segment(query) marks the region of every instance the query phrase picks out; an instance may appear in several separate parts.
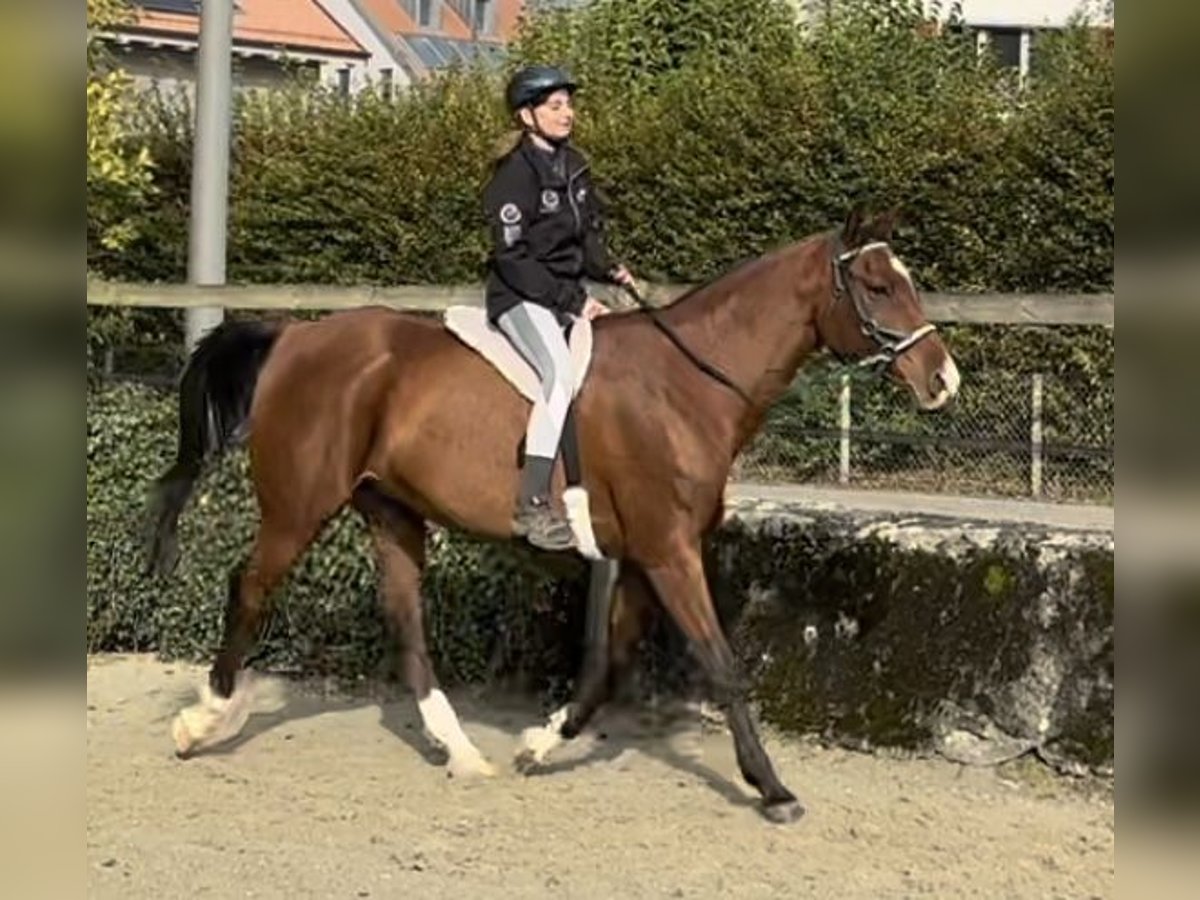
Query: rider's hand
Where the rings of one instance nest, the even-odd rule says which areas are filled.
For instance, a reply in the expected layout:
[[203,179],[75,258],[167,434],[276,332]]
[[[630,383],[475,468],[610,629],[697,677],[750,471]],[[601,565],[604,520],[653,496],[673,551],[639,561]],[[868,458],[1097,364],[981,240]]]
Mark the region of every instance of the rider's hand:
[[611,280],[615,283],[622,286],[635,287],[635,282],[634,277],[624,265],[618,265],[610,274]]
[[608,307],[594,298],[588,296],[583,309],[583,316],[590,321],[599,316],[605,315],[611,312]]

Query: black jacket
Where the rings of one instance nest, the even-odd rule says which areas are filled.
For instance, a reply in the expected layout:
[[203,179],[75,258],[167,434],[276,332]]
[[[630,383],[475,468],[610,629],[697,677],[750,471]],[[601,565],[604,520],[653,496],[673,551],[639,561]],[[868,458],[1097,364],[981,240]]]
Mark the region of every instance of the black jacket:
[[493,321],[517,304],[526,300],[550,308],[561,315],[580,313],[586,298],[581,279],[585,276],[596,281],[609,281],[615,266],[606,248],[601,208],[591,183],[585,158],[569,144],[559,148],[552,154],[537,148],[526,135],[515,149],[500,161],[484,193],[484,204],[493,243],[486,289],[487,312]]

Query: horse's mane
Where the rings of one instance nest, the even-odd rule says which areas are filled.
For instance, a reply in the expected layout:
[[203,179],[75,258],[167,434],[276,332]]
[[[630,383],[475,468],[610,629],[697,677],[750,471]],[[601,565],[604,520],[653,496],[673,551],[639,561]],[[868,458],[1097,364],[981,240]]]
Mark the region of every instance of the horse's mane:
[[727,281],[733,281],[748,274],[751,269],[772,264],[785,255],[798,250],[815,240],[827,238],[828,234],[821,234],[808,239],[777,247],[760,256],[742,259],[733,266],[705,282],[695,285],[662,307],[664,309],[675,307],[698,295],[718,286]]
[[743,272],[755,263],[760,262],[762,257],[743,258],[732,267],[720,273],[707,281],[693,285],[680,295],[664,306],[664,308],[675,306],[686,301],[695,295],[708,290],[727,278],[731,278]]

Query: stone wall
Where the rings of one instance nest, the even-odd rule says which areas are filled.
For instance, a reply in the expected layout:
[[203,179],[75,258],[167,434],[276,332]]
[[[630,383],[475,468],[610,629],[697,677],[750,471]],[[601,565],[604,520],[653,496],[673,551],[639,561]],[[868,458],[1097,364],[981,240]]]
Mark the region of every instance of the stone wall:
[[764,719],[785,730],[821,735],[832,742],[863,748],[887,746],[940,754],[966,763],[991,764],[1031,751],[1066,769],[1109,771],[1113,760],[1113,644],[1114,542],[1112,532],[1057,529],[1044,526],[832,509],[814,510],[803,505],[744,499],[731,503],[731,517],[708,551],[709,577],[718,606],[752,683]]

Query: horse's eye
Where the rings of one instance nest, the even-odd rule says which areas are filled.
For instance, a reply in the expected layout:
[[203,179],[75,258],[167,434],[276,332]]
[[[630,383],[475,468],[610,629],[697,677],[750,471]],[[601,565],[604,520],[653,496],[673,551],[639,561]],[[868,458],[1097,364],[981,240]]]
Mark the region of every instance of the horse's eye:
[[871,295],[875,298],[885,298],[888,294],[888,287],[872,285],[868,285],[868,289]]

